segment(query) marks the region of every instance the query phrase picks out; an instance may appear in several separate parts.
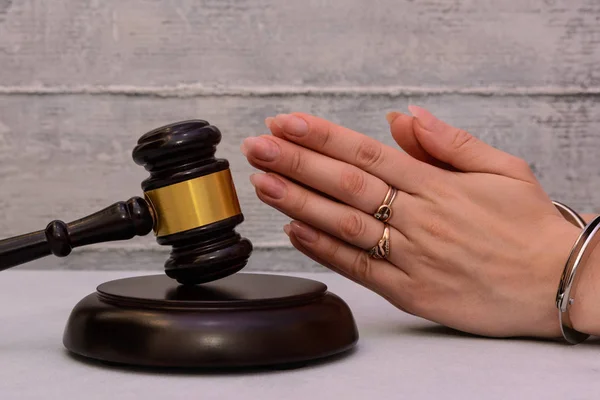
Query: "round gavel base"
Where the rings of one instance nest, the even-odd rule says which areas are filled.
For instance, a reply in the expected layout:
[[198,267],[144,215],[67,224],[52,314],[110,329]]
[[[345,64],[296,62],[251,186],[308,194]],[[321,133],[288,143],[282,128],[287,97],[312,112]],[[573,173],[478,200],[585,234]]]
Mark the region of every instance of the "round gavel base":
[[352,313],[344,301],[329,291],[323,283],[307,279],[276,275],[239,273],[213,282],[194,286],[181,285],[163,274],[121,279],[100,284],[95,292],[85,297],[74,307],[66,325],[63,342],[68,350],[81,356],[107,362],[136,366],[161,367],[213,368],[281,366],[309,362],[344,352],[352,348],[358,340],[358,333]]

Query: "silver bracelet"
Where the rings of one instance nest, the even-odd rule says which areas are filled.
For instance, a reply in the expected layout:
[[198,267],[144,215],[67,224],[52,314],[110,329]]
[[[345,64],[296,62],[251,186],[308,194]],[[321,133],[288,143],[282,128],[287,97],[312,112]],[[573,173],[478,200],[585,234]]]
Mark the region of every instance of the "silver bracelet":
[[585,220],[576,212],[572,209],[564,204],[557,201],[552,201],[554,205],[566,220],[570,222],[574,225],[581,229],[585,228],[586,224]]
[[565,218],[578,227],[583,228],[571,251],[568,258],[560,280],[556,298],[556,304],[559,311],[559,317],[562,335],[567,342],[571,344],[577,344],[587,339],[589,335],[578,331],[574,329],[569,313],[569,308],[574,301],[573,296],[573,288],[577,270],[588,261],[590,255],[594,248],[600,241],[600,235],[597,234],[600,229],[600,215],[586,225],[584,220],[575,212],[566,206],[557,202],[553,202]]

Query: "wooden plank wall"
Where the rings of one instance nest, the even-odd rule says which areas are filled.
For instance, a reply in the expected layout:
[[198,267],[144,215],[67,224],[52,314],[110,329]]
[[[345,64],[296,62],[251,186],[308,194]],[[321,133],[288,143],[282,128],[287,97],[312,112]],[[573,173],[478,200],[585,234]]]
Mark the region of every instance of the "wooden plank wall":
[[[266,132],[262,120],[279,112],[302,111],[317,114],[392,144],[384,114],[393,109],[404,111],[409,103],[422,105],[498,147],[528,160],[551,197],[565,201],[583,212],[600,212],[600,3],[595,0],[435,0],[413,1],[309,0],[295,1],[257,0],[112,0],[98,1],[0,0],[0,238],[43,228],[52,218],[71,220],[138,193],[145,171],[131,161],[131,151],[139,135],[160,125],[182,119],[203,118],[218,126],[225,134],[217,154],[230,160],[246,219],[240,231],[257,246],[249,268],[287,270],[321,269],[292,249],[281,229],[288,219],[257,201],[248,179],[252,171],[238,150],[243,137]],[[161,268],[168,249],[159,247],[152,236],[123,242],[92,246],[62,260],[48,259],[30,264],[27,268]]]

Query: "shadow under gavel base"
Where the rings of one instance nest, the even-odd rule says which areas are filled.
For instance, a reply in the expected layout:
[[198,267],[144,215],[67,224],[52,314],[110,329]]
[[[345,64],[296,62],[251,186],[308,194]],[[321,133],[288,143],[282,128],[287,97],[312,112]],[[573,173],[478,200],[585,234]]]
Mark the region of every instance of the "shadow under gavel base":
[[267,274],[239,273],[219,280],[201,285],[181,285],[164,275],[152,275],[109,281],[98,286],[97,291],[83,298],[73,309],[66,325],[63,340],[65,347],[71,352],[84,357],[112,363],[148,367],[220,368],[243,367],[268,367],[311,362],[344,352],[354,347],[358,339],[358,332],[352,313],[345,302],[327,289],[326,284],[302,278]]

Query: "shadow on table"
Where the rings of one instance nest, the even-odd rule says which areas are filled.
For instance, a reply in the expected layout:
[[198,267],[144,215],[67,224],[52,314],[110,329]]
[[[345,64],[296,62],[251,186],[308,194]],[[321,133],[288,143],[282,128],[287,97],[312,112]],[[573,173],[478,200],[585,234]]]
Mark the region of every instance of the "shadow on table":
[[[455,338],[461,338],[477,340],[483,340],[522,341],[526,341],[542,343],[559,343],[564,341],[559,338],[555,339],[549,338],[520,337],[500,338],[482,336],[463,332],[445,326],[432,324],[414,325],[410,326],[404,325],[400,327],[397,331],[403,334],[408,334],[421,336]],[[580,345],[600,346],[600,337],[591,337]]]
[[239,375],[252,375],[284,373],[290,371],[305,370],[323,367],[336,362],[339,362],[351,356],[357,351],[358,344],[355,347],[343,353],[308,362],[301,362],[277,366],[257,367],[217,368],[179,368],[157,367],[148,367],[132,366],[102,361],[91,359],[77,355],[66,350],[64,352],[65,356],[75,362],[78,362],[89,367],[105,369],[122,372],[139,374],[140,373],[162,375],[188,375],[192,376]]
[[420,336],[441,337],[455,337],[475,339],[486,339],[485,337],[477,335],[467,333],[450,328],[445,326],[432,324],[432,325],[401,326],[400,329],[405,335],[407,333]]

